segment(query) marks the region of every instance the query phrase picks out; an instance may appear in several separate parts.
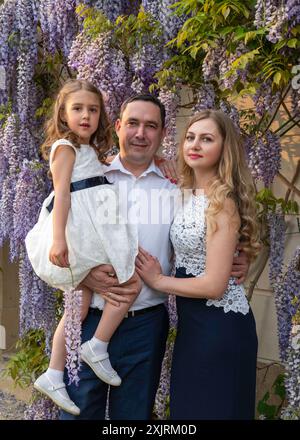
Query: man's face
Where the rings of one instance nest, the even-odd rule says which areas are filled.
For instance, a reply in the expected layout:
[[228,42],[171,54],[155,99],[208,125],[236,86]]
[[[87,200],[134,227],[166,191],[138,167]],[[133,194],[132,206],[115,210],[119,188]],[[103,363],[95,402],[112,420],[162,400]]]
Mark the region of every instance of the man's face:
[[166,132],[162,127],[160,111],[159,107],[152,102],[142,101],[133,101],[127,105],[121,119],[117,120],[115,128],[119,139],[120,151],[121,159],[131,164],[142,165],[148,166],[151,162],[161,143]]

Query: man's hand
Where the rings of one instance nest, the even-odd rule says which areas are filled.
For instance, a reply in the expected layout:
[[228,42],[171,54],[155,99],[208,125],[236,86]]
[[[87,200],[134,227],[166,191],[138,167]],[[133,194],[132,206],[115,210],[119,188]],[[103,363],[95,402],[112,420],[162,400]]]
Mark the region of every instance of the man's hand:
[[132,298],[132,295],[137,296],[140,292],[142,288],[142,283],[141,279],[137,273],[135,272],[131,278],[126,282],[116,287],[112,287],[106,292],[101,295],[107,301],[115,305],[114,302],[118,301],[119,302],[125,302],[127,303],[135,300],[135,298]]
[[114,286],[118,286],[119,283],[114,270],[111,265],[101,265],[92,269],[87,276],[83,281],[82,284],[86,286],[93,291],[97,293],[103,293],[103,291],[108,289]]
[[246,254],[243,250],[243,248],[241,244],[237,245],[237,250],[240,250],[239,255],[234,257],[232,269],[231,276],[235,277],[236,279],[237,284],[242,284],[245,280],[247,276],[250,265],[249,259],[248,258]]
[[105,300],[118,307],[120,302],[128,303],[129,301],[125,295],[137,295],[141,289],[141,281],[137,274],[134,274],[131,279],[121,285],[119,283],[112,265],[101,265],[92,269],[85,279],[80,283],[82,284],[94,292],[100,294]]

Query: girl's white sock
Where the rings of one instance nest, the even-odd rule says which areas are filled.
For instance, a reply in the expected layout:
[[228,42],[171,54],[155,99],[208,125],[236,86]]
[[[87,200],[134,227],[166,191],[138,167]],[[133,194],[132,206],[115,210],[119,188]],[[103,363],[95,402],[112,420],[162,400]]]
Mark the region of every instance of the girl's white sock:
[[52,382],[56,384],[61,383],[63,382],[63,378],[64,372],[62,371],[51,368],[48,368],[46,372],[46,374]]
[[[94,336],[90,341],[91,346],[96,355],[98,355],[103,354],[107,352],[107,348],[109,343],[101,340]],[[101,362],[104,368],[108,371],[113,371],[109,358],[102,360]]]
[[105,342],[101,340],[94,336],[93,336],[91,340],[90,341],[91,346],[94,352],[98,355],[102,354],[107,352],[108,342]]

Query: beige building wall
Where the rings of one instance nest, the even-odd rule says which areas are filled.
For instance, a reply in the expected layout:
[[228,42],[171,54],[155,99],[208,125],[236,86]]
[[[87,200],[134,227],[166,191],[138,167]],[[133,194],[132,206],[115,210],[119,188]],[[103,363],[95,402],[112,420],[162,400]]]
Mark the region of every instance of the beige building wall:
[[0,325],[5,328],[6,338],[6,349],[9,350],[13,349],[18,338],[19,318],[19,296],[18,273],[18,267],[16,263],[9,263],[8,252],[8,246],[6,245],[0,249]]

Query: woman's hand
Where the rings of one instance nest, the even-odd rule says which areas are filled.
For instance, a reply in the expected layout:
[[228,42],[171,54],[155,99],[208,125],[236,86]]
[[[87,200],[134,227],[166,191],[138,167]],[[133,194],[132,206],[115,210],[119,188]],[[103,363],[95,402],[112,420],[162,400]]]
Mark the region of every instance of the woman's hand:
[[177,184],[178,180],[178,178],[177,163],[175,159],[167,160],[157,156],[154,157],[155,163],[159,168],[165,178],[169,179],[171,183]]
[[143,249],[139,247],[139,253],[136,259],[136,268],[137,272],[146,284],[150,286],[151,288],[159,290],[159,282],[162,276],[162,271],[161,266],[157,258],[151,255]]
[[51,263],[57,266],[64,268],[66,268],[70,266],[68,256],[68,249],[67,244],[65,239],[61,239],[63,240],[54,240],[49,253],[49,259]]

